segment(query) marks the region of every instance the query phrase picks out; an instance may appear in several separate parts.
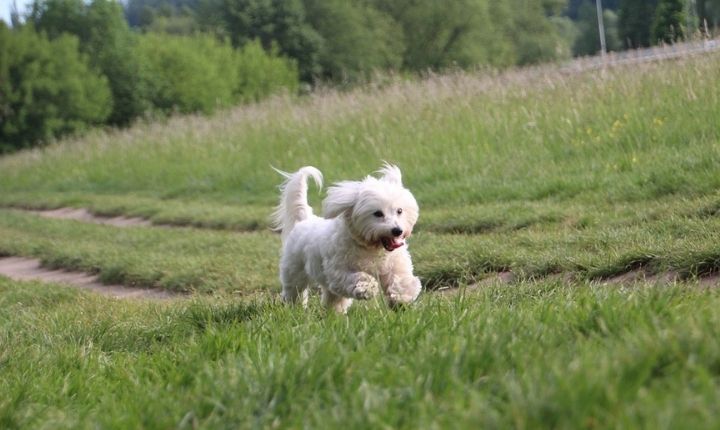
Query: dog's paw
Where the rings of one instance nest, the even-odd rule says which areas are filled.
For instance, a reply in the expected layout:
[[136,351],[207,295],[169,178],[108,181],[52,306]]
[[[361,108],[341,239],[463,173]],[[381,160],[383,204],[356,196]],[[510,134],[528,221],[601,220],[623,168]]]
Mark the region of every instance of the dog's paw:
[[362,276],[356,283],[353,289],[352,293],[354,298],[362,300],[366,300],[370,299],[378,294],[379,290],[379,285],[376,279],[369,276]]
[[419,278],[415,277],[407,277],[403,278],[395,277],[394,281],[388,288],[387,293],[389,300],[391,306],[396,306],[402,304],[408,304],[414,302],[420,294],[422,287]]

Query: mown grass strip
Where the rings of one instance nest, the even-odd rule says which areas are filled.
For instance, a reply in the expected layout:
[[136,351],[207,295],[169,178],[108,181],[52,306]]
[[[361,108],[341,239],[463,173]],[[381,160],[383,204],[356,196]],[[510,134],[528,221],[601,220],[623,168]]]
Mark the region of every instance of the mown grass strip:
[[[412,238],[410,246],[417,272],[427,289],[462,285],[479,281],[494,272],[512,271],[517,280],[540,278],[565,272],[579,279],[604,279],[641,267],[650,275],[674,271],[683,279],[711,274],[720,270],[720,218],[671,218],[634,223],[579,229],[562,225],[539,226],[509,233],[497,232],[481,235],[440,234],[420,231]],[[277,267],[279,255],[279,236],[269,232],[238,233],[192,229],[164,229],[144,227],[122,229],[106,226],[28,216],[22,213],[0,210],[0,254],[37,257],[50,267],[97,273],[103,282],[162,288],[179,291],[235,291],[243,293],[278,290]]]
[[277,239],[272,234],[205,231],[193,229],[165,229],[149,227],[135,227],[121,228],[63,220],[52,220],[10,211],[0,211],[0,254],[40,258],[45,266],[52,268],[62,268],[97,274],[103,283],[153,288],[159,288],[183,292],[203,292],[218,291],[250,293],[276,287]]
[[229,205],[211,201],[178,199],[160,200],[132,194],[122,195],[101,195],[72,192],[60,193],[34,192],[0,194],[0,207],[34,210],[52,210],[68,207],[79,209],[86,209],[93,214],[102,217],[116,217],[120,216],[141,218],[149,221],[156,225],[203,228],[238,231],[255,231],[267,229],[269,208],[244,205]]
[[[422,207],[420,219],[415,231],[430,231],[435,233],[466,234],[510,233],[531,228],[549,228],[556,226],[579,229],[631,225],[670,217],[713,218],[720,212],[720,193],[716,192],[701,197],[691,198],[670,196],[652,201],[634,202],[587,201],[581,200],[559,201],[553,200],[514,202],[501,202],[461,206],[435,207]],[[273,211],[273,206],[226,205],[204,200],[161,200],[129,194],[112,196],[76,193],[57,193],[18,192],[0,195],[0,207],[42,211],[71,207],[89,212],[99,217],[136,217],[163,226],[181,226],[237,231],[266,231],[270,229],[269,214]]]
[[133,299],[167,299],[180,296],[171,293],[167,290],[127,287],[120,285],[101,284],[97,276],[81,272],[58,269],[53,270],[42,267],[40,260],[21,257],[0,257],[0,275],[16,281],[24,281],[31,280],[43,282],[55,286],[78,288],[114,298]]

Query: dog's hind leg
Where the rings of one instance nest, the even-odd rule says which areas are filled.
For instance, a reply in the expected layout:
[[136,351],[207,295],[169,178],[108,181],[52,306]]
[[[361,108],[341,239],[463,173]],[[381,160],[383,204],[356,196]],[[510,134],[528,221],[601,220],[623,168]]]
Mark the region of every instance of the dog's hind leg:
[[301,303],[303,307],[307,306],[309,291],[308,292],[309,281],[302,269],[298,270],[292,270],[292,268],[286,267],[282,267],[280,277],[282,285],[282,300],[288,303]]
[[309,294],[308,290],[307,285],[303,286],[294,286],[284,285],[282,292],[282,298],[284,302],[291,303],[300,303],[303,307],[307,307]]
[[321,299],[324,306],[335,311],[336,312],[342,314],[346,314],[347,310],[352,304],[353,300],[350,298],[344,297],[333,293],[326,288],[322,288],[322,295]]

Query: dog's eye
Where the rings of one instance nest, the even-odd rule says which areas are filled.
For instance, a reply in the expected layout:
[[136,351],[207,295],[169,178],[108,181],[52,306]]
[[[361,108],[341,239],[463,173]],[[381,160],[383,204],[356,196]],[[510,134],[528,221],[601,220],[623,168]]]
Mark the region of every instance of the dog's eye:
[[403,209],[402,208],[398,208],[397,211],[396,211],[398,215],[401,215],[403,213]]
[[384,216],[383,212],[378,210],[379,211],[374,212],[373,214],[374,216],[379,218]]

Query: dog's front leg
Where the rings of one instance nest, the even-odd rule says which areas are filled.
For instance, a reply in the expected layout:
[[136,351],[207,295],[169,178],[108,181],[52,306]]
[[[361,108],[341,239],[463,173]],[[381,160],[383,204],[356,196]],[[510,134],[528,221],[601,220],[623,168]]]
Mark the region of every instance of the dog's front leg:
[[345,272],[337,271],[335,272],[326,274],[329,281],[329,290],[333,293],[340,296],[362,300],[366,300],[371,298],[378,294],[379,290],[379,284],[377,280],[366,272]]
[[392,280],[391,280],[387,288],[386,293],[389,303],[393,307],[402,304],[406,304],[414,302],[420,294],[422,287],[419,278],[411,275],[400,276],[396,275],[391,275]]
[[391,307],[394,307],[401,304],[406,304],[414,302],[420,294],[422,288],[420,280],[413,273],[413,268],[410,256],[407,252],[399,252],[388,260],[387,271],[381,276],[383,289]]

